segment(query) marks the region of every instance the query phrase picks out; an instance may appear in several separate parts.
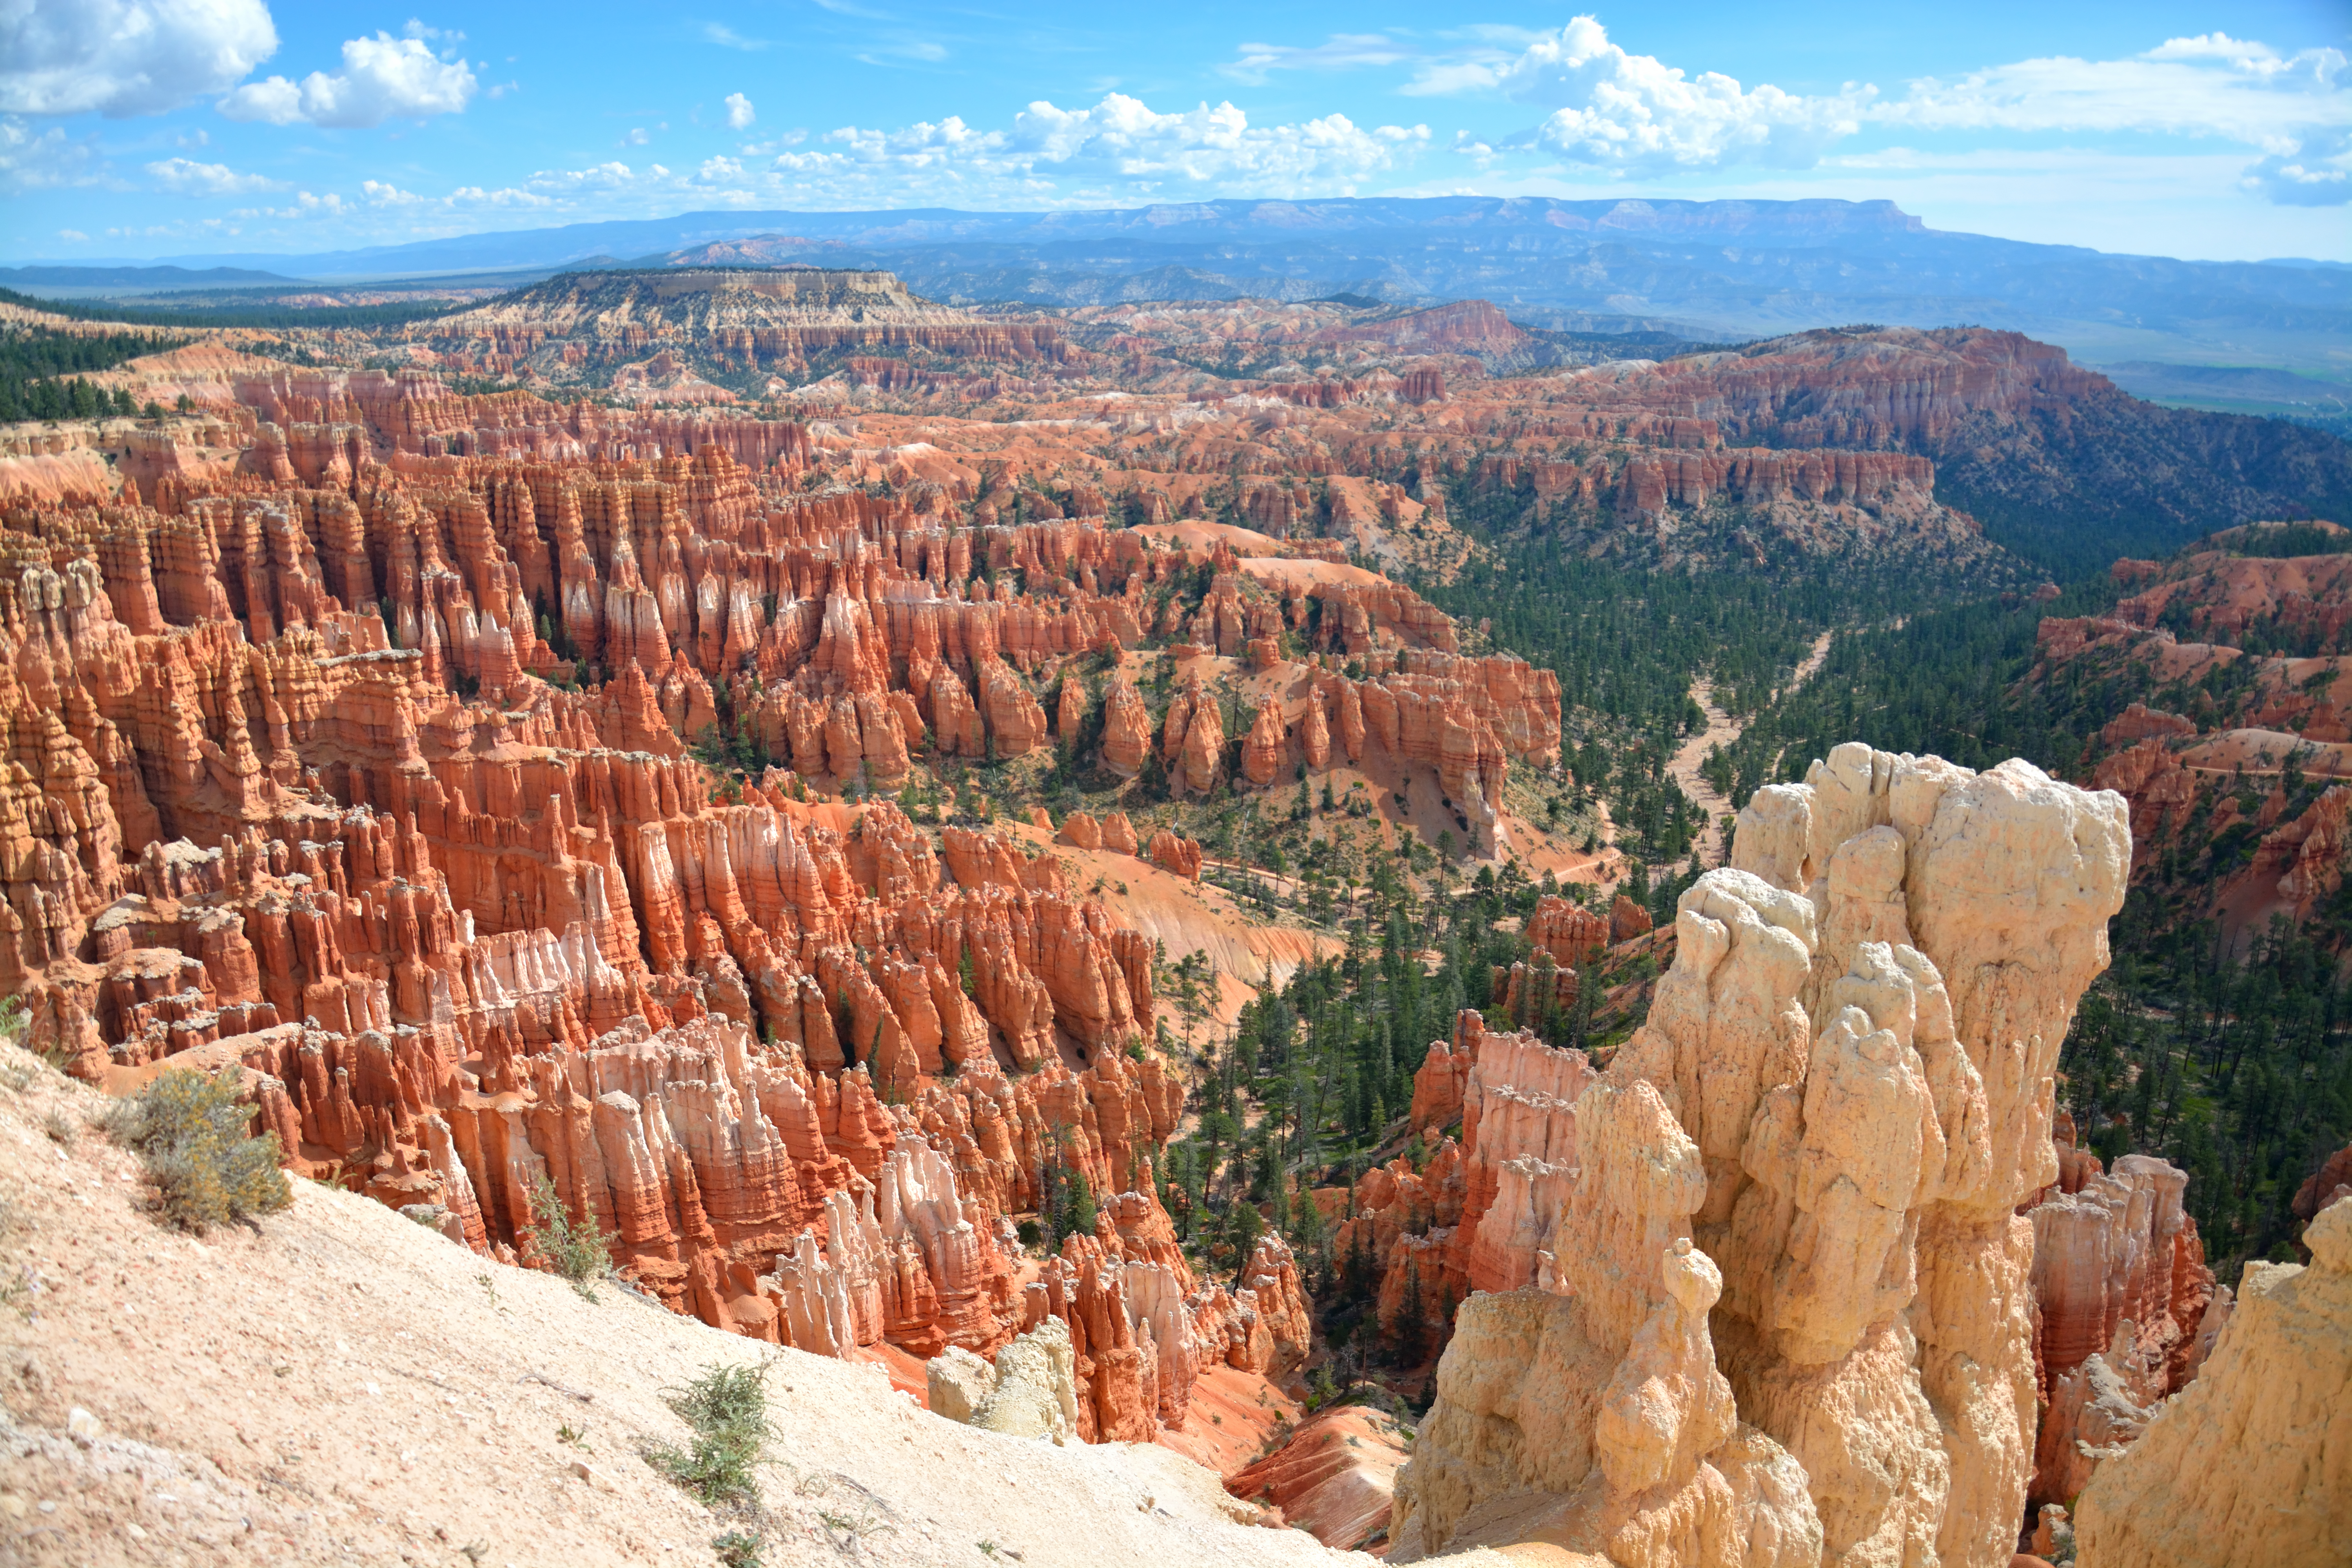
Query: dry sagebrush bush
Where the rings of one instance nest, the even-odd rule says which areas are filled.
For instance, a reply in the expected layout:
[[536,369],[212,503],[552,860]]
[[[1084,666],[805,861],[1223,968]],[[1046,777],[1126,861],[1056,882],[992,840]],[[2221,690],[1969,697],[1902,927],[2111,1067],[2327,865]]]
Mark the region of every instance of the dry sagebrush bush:
[[166,1072],[113,1111],[107,1129],[117,1142],[139,1152],[156,1188],[158,1212],[171,1224],[194,1232],[284,1209],[291,1203],[291,1186],[279,1166],[280,1146],[275,1132],[248,1136],[252,1110],[239,1100],[241,1086],[238,1069],[231,1067],[212,1077],[186,1068]]

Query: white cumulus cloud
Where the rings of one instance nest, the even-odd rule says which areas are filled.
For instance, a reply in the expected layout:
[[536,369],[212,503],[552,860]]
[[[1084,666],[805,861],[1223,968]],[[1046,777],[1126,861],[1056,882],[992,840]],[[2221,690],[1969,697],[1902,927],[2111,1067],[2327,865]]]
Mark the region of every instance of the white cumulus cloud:
[[[2352,200],[2352,62],[2334,47],[2288,52],[2219,32],[2169,39],[2137,56],[2104,61],[2054,56],[2011,62],[1951,78],[1910,80],[1899,97],[1853,83],[1831,95],[1793,94],[1766,83],[1750,89],[1719,72],[1691,73],[1612,44],[1601,23],[1588,15],[1505,50],[1499,31],[1451,50],[1421,55],[1407,92],[1500,94],[1549,111],[1539,123],[1499,140],[1458,138],[1454,149],[1484,166],[1512,153],[1548,152],[1573,163],[1635,175],[1749,164],[1809,169],[1864,127],[1954,132],[2142,134],[2208,138],[2259,150],[2264,156],[2245,170],[2239,185],[2283,205],[2337,205]],[[1336,38],[1315,51],[1246,45],[1234,69],[1378,62],[1364,40]]]
[[285,188],[285,183],[257,174],[240,174],[224,164],[200,163],[179,156],[145,164],[145,170],[163,190],[178,195],[216,196]]
[[1213,181],[1350,180],[1395,166],[1429,138],[1427,129],[1388,126],[1366,131],[1337,113],[1293,125],[1251,127],[1244,111],[1228,102],[1176,113],[1157,113],[1136,99],[1113,92],[1090,110],[1063,110],[1042,100],[1016,116],[1009,144],[1026,166],[1050,165],[1076,174],[1204,183]]
[[[531,176],[530,185],[540,191],[567,194],[587,191],[614,191],[629,187],[639,178],[626,163],[609,161],[583,170],[540,171]],[[661,172],[661,165],[651,166],[656,173]]]
[[103,176],[106,167],[97,150],[94,137],[77,141],[57,127],[37,132],[26,121],[12,116],[0,116],[0,194],[16,195],[37,190],[95,184]]
[[1427,126],[1361,128],[1339,113],[1287,125],[1252,126],[1244,111],[1228,102],[1176,112],[1158,112],[1138,99],[1114,91],[1090,108],[1063,109],[1046,100],[1033,101],[1005,131],[978,130],[956,117],[887,131],[845,126],[823,138],[839,152],[784,153],[774,161],[774,172],[809,175],[850,169],[998,182],[1067,178],[1102,182],[1146,195],[1175,184],[1191,191],[1210,184],[1236,192],[1272,187],[1290,193],[1347,189],[1362,177],[1407,163],[1429,138]]
[[1920,128],[2210,133],[2251,143],[2320,127],[2352,124],[2352,78],[2343,51],[2317,47],[2284,57],[2267,46],[2214,34],[2171,40],[2136,58],[2104,62],[2058,57],[2023,60],[1945,80],[1927,78],[1910,83],[1906,97],[1874,107],[1870,118],[1882,122]]
[[95,111],[114,118],[160,113],[238,81],[275,52],[278,41],[264,0],[0,0],[0,111],[59,115]]
[[754,106],[744,93],[736,92],[727,95],[725,100],[727,124],[730,129],[740,131],[751,125],[757,117]]
[[548,198],[518,187],[507,187],[492,191],[478,186],[466,186],[453,191],[446,202],[453,206],[505,208],[537,208],[552,205]]
[[341,218],[357,210],[338,194],[332,193],[321,195],[307,191],[298,191],[291,204],[287,206],[239,209],[231,214],[235,217],[264,216],[281,219]]
[[2337,129],[2317,132],[2250,166],[2241,178],[2242,186],[2282,206],[2330,206],[2352,204],[2352,132]]
[[2352,63],[2340,49],[2320,47],[2285,55],[2264,44],[2218,33],[2173,39],[2132,58],[2100,62],[2057,57],[2021,61],[1955,79],[1916,80],[1904,99],[1874,106],[1869,117],[1878,122],[1937,131],[2136,132],[2207,137],[2259,147],[2265,155],[2244,170],[2239,186],[2277,205],[2295,207],[2352,204]]
[[395,38],[381,31],[372,37],[347,40],[341,47],[343,70],[336,75],[314,70],[299,83],[278,75],[238,88],[219,101],[220,111],[232,120],[345,128],[371,127],[391,119],[416,119],[464,110],[478,86],[464,59],[445,60],[436,56],[421,37]]
[[1835,142],[1856,132],[1868,89],[1830,98],[1798,96],[1767,84],[1748,90],[1732,77],[1707,70],[1693,77],[1650,56],[1633,55],[1610,41],[1600,22],[1580,16],[1555,35],[1544,36],[1500,68],[1466,67],[1466,80],[1482,74],[1510,98],[1552,110],[1547,118],[1519,139],[1588,164],[1645,172],[1716,168],[1747,162],[1780,167],[1810,167]]

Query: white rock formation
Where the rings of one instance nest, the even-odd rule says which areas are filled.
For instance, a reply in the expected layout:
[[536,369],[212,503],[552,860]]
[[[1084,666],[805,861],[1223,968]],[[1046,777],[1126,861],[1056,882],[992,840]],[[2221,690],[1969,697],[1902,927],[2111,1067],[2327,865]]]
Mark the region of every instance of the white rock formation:
[[2135,1444],[2102,1463],[2076,1509],[2077,1568],[2250,1568],[2275,1564],[2340,1564],[2352,1561],[2352,1201],[2339,1201],[2315,1216],[2303,1238],[2313,1255],[2310,1266],[2248,1263],[2229,1320],[2196,1381],[2164,1405]]
[[966,1425],[974,1424],[974,1418],[996,1386],[996,1373],[992,1363],[961,1347],[952,1346],[927,1363],[927,1407],[935,1415]]
[[927,1401],[932,1412],[973,1426],[1014,1436],[1049,1438],[1058,1444],[1071,1439],[1077,1427],[1076,1360],[1067,1322],[1049,1315],[1036,1327],[999,1350],[993,1365],[955,1347],[927,1363]]
[[1762,789],[1740,818],[1733,868],[1708,873],[1679,900],[1675,967],[1660,982],[1648,1021],[1574,1105],[1576,1172],[1554,1234],[1556,1290],[1473,1299],[1440,1369],[1438,1402],[1398,1483],[1397,1562],[1468,1546],[1538,1539],[1631,1568],[2005,1566],[2012,1553],[2032,1460],[2036,1391],[2031,1339],[2032,1226],[2012,1211],[2053,1179],[2053,1069],[2077,998],[2106,962],[2105,921],[2121,905],[2129,858],[2126,803],[2057,782],[2019,761],[1985,773],[1850,744],[1811,768],[1806,784]]

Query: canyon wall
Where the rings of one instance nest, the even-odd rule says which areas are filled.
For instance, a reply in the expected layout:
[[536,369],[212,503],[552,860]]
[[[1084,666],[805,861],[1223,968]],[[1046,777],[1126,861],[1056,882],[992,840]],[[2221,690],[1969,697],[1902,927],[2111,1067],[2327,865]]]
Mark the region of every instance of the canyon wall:
[[[2352,695],[2342,678],[2351,668],[2352,557],[2242,555],[2235,551],[2293,526],[2324,538],[2333,525],[2263,524],[2227,531],[2168,562],[2119,561],[2112,570],[2119,585],[2136,589],[2106,616],[2046,618],[2038,628],[2036,684],[2112,682],[2121,697],[2138,697],[2099,731],[2087,762],[2098,784],[2122,793],[2132,805],[2136,878],[2186,881],[2231,932],[2259,933],[2274,914],[2303,926],[2341,889],[2352,789],[2333,781],[2352,777]],[[2199,864],[2216,845],[2252,831],[2252,854],[2217,856],[2210,876]]]
[[2063,1111],[2057,1119],[2058,1181],[2026,1211],[2033,1228],[2034,1342],[2042,1409],[2029,1499],[2031,1505],[2065,1504],[2084,1490],[2098,1466],[2135,1440],[2159,1405],[2194,1379],[2231,1308],[2231,1294],[2205,1265],[2195,1222],[2181,1208],[2187,1173],[2153,1156],[2126,1155],[2106,1173],[2096,1157],[2074,1146],[2072,1121]]
[[[1479,1011],[1462,1012],[1451,1041],[1433,1042],[1416,1077],[1410,1124],[1425,1132],[1428,1154],[1419,1169],[1402,1156],[1366,1173],[1349,1193],[1348,1216],[1333,1234],[1332,1256],[1375,1280],[1379,1320],[1387,1342],[1442,1349],[1455,1323],[1454,1307],[1475,1292],[1505,1291],[1556,1279],[1554,1237],[1575,1167],[1576,1132],[1570,1107],[1596,1075],[1583,1052],[1549,1047],[1530,1031],[1489,1031]],[[1458,1120],[1463,1130],[1459,1142],[1442,1131]]]

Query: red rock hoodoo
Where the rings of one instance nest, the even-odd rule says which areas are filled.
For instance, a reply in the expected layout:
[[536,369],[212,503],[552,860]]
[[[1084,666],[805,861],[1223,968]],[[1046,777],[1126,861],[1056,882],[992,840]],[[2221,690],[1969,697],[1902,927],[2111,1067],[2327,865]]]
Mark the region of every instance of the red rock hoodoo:
[[[992,1349],[1049,1313],[1067,1321],[1086,1385],[1085,1436],[1141,1437],[1180,1422],[1201,1368],[1295,1366],[1311,1336],[1295,1264],[1269,1238],[1230,1289],[1196,1279],[1155,1196],[1151,1164],[1181,1115],[1182,1089],[1141,1046],[1154,1037],[1153,944],[1024,840],[967,826],[926,826],[887,799],[921,763],[1012,758],[1093,731],[1114,772],[1147,766],[1154,720],[1124,672],[1093,689],[1076,661],[1139,647],[1163,606],[1212,647],[1283,632],[1328,658],[1296,678],[1333,710],[1349,755],[1381,743],[1491,795],[1510,757],[1557,753],[1558,692],[1513,661],[1457,656],[1446,620],[1402,589],[1332,574],[1269,587],[1224,552],[1008,498],[992,514],[974,477],[909,478],[890,494],[823,482],[828,458],[803,424],[453,394],[427,375],[271,369],[205,384],[222,426],[212,447],[135,442],[121,492],[16,491],[0,519],[0,715],[15,762],[0,789],[0,985],[24,996],[34,1040],[87,1078],[128,1085],[164,1066],[240,1065],[290,1164],[410,1210],[478,1251],[530,1261],[539,1192],[613,1236],[614,1262],[645,1291],[715,1326],[832,1354]],[[1195,678],[1168,712],[1160,758],[1180,788],[1234,780],[1218,690]],[[1011,1216],[1035,1209],[1049,1152],[1101,1194],[1099,1226],[1024,1263]],[[1317,702],[1265,700],[1238,775],[1263,784],[1269,755],[1334,749]],[[1060,837],[1083,852],[1138,852],[1129,820],[1071,815]],[[1200,845],[1160,828],[1148,858],[1197,879]],[[1378,672],[1341,673],[1349,650],[1381,653]]]

